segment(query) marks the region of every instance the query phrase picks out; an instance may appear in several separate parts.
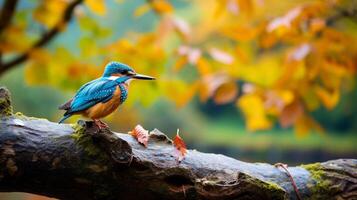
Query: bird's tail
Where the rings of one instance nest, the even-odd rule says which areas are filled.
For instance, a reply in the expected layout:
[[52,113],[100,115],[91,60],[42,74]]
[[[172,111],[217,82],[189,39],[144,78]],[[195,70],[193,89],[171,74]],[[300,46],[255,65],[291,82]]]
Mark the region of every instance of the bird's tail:
[[68,115],[64,115],[64,116],[58,123],[60,124],[66,120],[67,118],[71,117],[71,114],[66,114]]

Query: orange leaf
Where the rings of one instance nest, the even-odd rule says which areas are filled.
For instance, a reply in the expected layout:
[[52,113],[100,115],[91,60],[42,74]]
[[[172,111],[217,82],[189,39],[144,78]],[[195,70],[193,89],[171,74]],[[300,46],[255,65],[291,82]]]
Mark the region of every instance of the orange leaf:
[[173,143],[175,147],[178,152],[178,161],[182,161],[184,158],[187,152],[187,149],[183,139],[179,136],[179,130],[177,130],[177,133],[173,141]]
[[165,0],[153,0],[155,1],[151,1],[151,5],[153,9],[157,12],[161,14],[162,13],[171,13],[173,9],[172,5],[168,2]]
[[149,131],[144,129],[141,125],[137,125],[133,130],[128,133],[130,134],[136,138],[140,144],[145,145],[143,146],[147,147],[149,138]]
[[224,104],[232,102],[237,96],[238,92],[238,89],[237,85],[234,81],[230,81],[230,82],[223,83],[223,84],[219,86],[215,92],[213,99],[216,104]]
[[201,76],[207,75],[211,73],[212,73],[211,66],[209,62],[207,60],[202,57],[197,60],[197,62],[196,67],[198,71]]
[[338,103],[340,98],[340,94],[338,90],[334,90],[331,92],[324,88],[318,86],[314,88],[316,89],[315,90],[316,94],[323,104],[328,110],[332,110],[337,104]]
[[282,127],[285,128],[286,128],[294,124],[303,113],[304,109],[302,104],[298,101],[294,101],[294,102],[284,107],[281,114],[279,118],[279,122]]

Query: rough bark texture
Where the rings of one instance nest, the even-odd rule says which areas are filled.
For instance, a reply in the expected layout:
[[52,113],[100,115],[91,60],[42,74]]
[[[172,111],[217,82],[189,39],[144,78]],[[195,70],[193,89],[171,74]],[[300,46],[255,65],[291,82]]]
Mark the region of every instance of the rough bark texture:
[[[115,133],[108,130],[98,132],[91,122],[80,122],[76,125],[58,124],[47,120],[28,117],[18,114],[12,114],[11,103],[8,93],[5,89],[0,88],[0,191],[6,192],[17,191],[39,194],[62,199],[214,199],[296,199],[296,195],[288,176],[284,171],[269,164],[259,163],[247,163],[221,155],[204,153],[194,150],[189,150],[187,155],[181,163],[177,161],[172,141],[159,131],[155,130],[151,132],[148,147],[143,147],[131,136],[127,134]],[[341,159],[326,162],[288,168],[295,181],[303,199],[357,199],[357,160],[351,159]]]

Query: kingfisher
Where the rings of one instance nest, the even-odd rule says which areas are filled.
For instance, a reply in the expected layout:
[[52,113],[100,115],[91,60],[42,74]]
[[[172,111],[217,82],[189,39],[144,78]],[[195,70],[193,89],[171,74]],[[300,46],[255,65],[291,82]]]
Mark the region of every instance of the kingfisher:
[[99,78],[84,84],[71,99],[59,107],[60,110],[65,110],[63,117],[59,122],[60,124],[73,115],[79,114],[85,117],[92,119],[99,129],[106,128],[109,126],[99,119],[106,117],[117,109],[127,98],[128,92],[128,88],[130,81],[134,79],[145,80],[155,80],[155,78],[153,77],[136,73],[130,66],[119,62],[110,62],[105,67],[103,75]]

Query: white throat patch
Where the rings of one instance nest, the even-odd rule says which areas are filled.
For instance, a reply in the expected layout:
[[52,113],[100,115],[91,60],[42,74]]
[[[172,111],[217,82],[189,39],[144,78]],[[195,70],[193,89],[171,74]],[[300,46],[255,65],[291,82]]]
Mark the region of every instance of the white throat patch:
[[[111,80],[115,80],[123,76],[111,76],[106,79]],[[125,81],[125,84],[129,85],[130,83],[133,79],[129,79]]]
[[121,76],[111,76],[107,79],[110,80],[115,80]]

